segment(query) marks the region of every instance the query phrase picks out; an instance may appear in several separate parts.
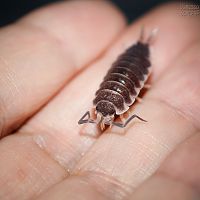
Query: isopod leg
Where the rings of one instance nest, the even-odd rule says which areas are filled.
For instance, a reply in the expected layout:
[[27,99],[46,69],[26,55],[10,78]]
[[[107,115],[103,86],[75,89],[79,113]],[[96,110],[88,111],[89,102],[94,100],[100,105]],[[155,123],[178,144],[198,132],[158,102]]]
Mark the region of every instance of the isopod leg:
[[[84,124],[84,123],[95,123],[95,121],[91,119],[90,119],[90,112],[88,111],[82,116],[82,118],[78,121],[78,124]],[[86,117],[87,117],[87,118]],[[86,118],[86,119],[85,119]]]
[[142,121],[147,122],[147,121],[138,116],[134,114],[134,116],[133,114],[130,118],[129,117],[125,123],[119,123],[115,122],[111,123],[115,126],[119,126],[117,127],[123,128],[127,126],[127,125],[132,119],[137,118]]
[[121,122],[124,123],[125,121],[124,115],[122,114],[120,115],[119,115]]
[[149,84],[145,84],[143,88],[147,89],[151,88],[151,85]]
[[140,103],[144,102],[143,101],[142,98],[138,97],[136,97],[136,100]]
[[105,125],[102,121],[100,124],[101,131],[102,130],[103,131],[105,129]]

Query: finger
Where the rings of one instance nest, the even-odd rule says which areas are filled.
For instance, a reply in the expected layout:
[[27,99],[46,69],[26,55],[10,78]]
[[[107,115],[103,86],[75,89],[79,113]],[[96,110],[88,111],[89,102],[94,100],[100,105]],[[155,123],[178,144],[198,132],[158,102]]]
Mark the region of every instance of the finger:
[[[61,3],[39,11],[10,28],[2,30],[1,37],[7,39],[4,35],[10,31],[10,35],[9,42],[14,34],[19,34],[18,41],[22,40],[22,44],[18,50],[20,50],[20,56],[13,52],[17,51],[17,44],[15,44],[16,49],[9,50],[9,59],[12,60],[11,55],[13,55],[13,62],[18,63],[15,69],[17,73],[22,70],[18,76],[19,79],[24,74],[22,81],[18,87],[22,87],[22,82],[24,83],[23,90],[27,93],[32,90],[35,94],[26,96],[26,98],[18,97],[17,105],[11,105],[16,109],[20,109],[14,111],[13,121],[19,113],[24,114],[28,106],[32,107],[36,104],[39,105],[43,96],[47,99],[53,91],[55,92],[60,86],[66,82],[69,77],[69,73],[74,73],[93,59],[107,46],[108,46],[124,27],[125,22],[123,16],[110,4],[103,1],[85,1],[85,4],[80,1],[70,1],[72,2]],[[7,199],[28,199],[37,195],[50,186],[58,182],[66,176],[66,171],[56,162],[50,159],[50,163],[45,157],[49,154],[44,152],[37,146],[32,137],[16,135],[6,138],[1,141],[0,149],[1,155],[0,167],[2,170],[0,173],[0,183],[1,187],[0,194],[0,198]],[[58,30],[58,34],[51,37],[59,37],[66,35],[67,39],[63,40],[60,38],[55,40],[63,44],[57,46],[57,42],[46,40],[45,36],[46,32],[51,35],[55,34]],[[47,29],[42,27],[42,22],[52,28],[55,33],[48,33]],[[21,69],[24,59],[26,63],[31,60],[30,65],[27,69],[25,66]],[[39,68],[30,72],[29,68],[37,66]],[[33,43],[35,46],[31,49],[32,41],[38,41]],[[106,26],[108,33],[102,29]],[[45,93],[36,97],[40,92]],[[71,51],[70,56],[66,51]],[[21,34],[23,34],[23,39],[20,38]],[[69,60],[73,58],[73,63]],[[26,101],[22,102],[21,98]],[[74,16],[78,13],[78,17]],[[40,25],[36,25],[37,21]],[[30,48],[30,52],[26,55]],[[31,77],[35,77],[34,81]],[[8,51],[8,46],[5,51]],[[32,61],[34,66],[31,65]],[[25,110],[21,106],[23,105]],[[75,14],[74,9],[77,13]]]
[[179,200],[197,200],[200,198],[200,194],[195,189],[184,183],[177,180],[175,180],[165,176],[161,176],[155,175],[148,180],[135,192],[131,195],[130,196],[127,200],[147,200],[145,199],[154,200],[160,200],[158,199],[166,200],[170,199]]
[[[12,131],[20,126],[23,122],[40,108],[62,88],[72,76],[95,59],[116,37],[122,31],[125,23],[121,14],[107,2],[101,1],[70,1],[48,6],[32,13],[15,24],[1,29],[0,34],[0,71],[1,75],[0,84],[0,136],[2,137],[8,134]],[[102,31],[106,28],[106,31]]]
[[[78,186],[82,176],[87,180],[88,186],[93,185],[103,194],[107,194],[110,198],[114,198],[113,193],[121,197],[132,191],[132,187],[136,187],[141,183],[157,169],[162,161],[179,143],[196,131],[196,128],[184,117],[167,105],[156,95],[158,90],[164,90],[166,86],[168,91],[173,87],[173,82],[169,83],[169,78],[172,74],[175,67],[180,68],[176,62],[168,75],[163,70],[170,69],[170,64],[189,44],[189,39],[182,38],[182,48],[177,47],[176,55],[172,54],[166,59],[162,70],[155,76],[153,89],[145,97],[144,103],[138,106],[134,112],[148,119],[149,123],[144,125],[140,123],[129,128],[125,136],[107,134],[100,137],[81,161],[74,172],[78,177],[73,179]],[[75,125],[80,114],[80,110],[88,109],[90,102],[97,87],[103,76],[115,57],[120,51],[125,43],[132,43],[133,38],[138,38],[136,34],[136,29],[140,26],[136,23],[122,38],[107,54],[105,58],[94,65],[79,76],[79,78],[66,87],[62,94],[60,95],[50,104],[25,127],[20,132],[33,134],[35,136],[44,139],[45,143],[45,149],[57,162],[61,158],[63,166],[72,170],[74,165],[91,145],[92,141],[88,139],[86,140],[79,136],[79,127]],[[162,20],[158,13],[165,13],[165,17],[170,16],[174,16],[173,24],[180,24],[180,30],[184,29],[185,23],[190,23],[182,18],[177,16],[177,7],[172,5],[164,7],[158,11],[153,11],[153,15],[158,27],[163,26]],[[162,57],[154,61],[155,75],[166,54],[159,53]],[[163,50],[167,42],[175,43],[176,38],[175,34],[171,34],[175,37],[166,39],[159,41],[159,46],[163,45]],[[196,25],[186,31],[186,35],[193,41],[193,33],[199,29]],[[67,186],[71,184],[67,178],[62,184],[66,189],[64,194],[68,194],[74,189]],[[93,84],[76,93],[77,88],[80,88],[83,83],[87,84],[90,80]],[[152,12],[146,17],[149,21],[148,27],[155,27],[154,20],[150,20]],[[173,31],[166,25],[170,22],[165,23],[166,37]],[[165,85],[163,82],[161,89],[158,79],[165,77]],[[154,57],[158,57],[156,55],[157,42],[153,45],[154,51]],[[58,190],[57,195],[62,195],[63,190]],[[46,195],[50,198],[53,194],[53,192]],[[186,92],[192,88],[191,83]],[[169,95],[173,96],[175,95],[172,91]],[[186,79],[191,76],[187,73]],[[65,153],[69,154],[64,158]],[[37,133],[42,131],[42,135]],[[63,145],[60,141],[65,141]],[[115,191],[110,194],[109,191]],[[57,125],[56,129],[52,128]],[[74,99],[73,103],[70,99]],[[69,109],[62,109],[65,107]]]
[[129,199],[139,200],[148,199],[160,199],[164,200],[167,199],[186,200],[199,199],[200,195],[199,190],[200,192],[200,174],[198,169],[200,168],[199,156],[200,154],[200,139],[199,132],[198,132],[189,138],[178,146],[167,158],[155,174],[148,180],[143,184],[131,195]]
[[151,15],[141,18],[135,23],[131,26],[129,26],[129,30],[124,35],[121,44],[121,48],[118,48],[119,52],[117,55],[122,52],[124,48],[131,45],[133,42],[138,40],[140,32],[141,27],[144,26],[145,38],[147,38],[152,31],[152,30],[156,29],[158,30],[154,37],[152,46],[151,47],[151,59],[153,67],[153,71],[151,75],[151,81],[153,82],[160,78],[161,74],[165,73],[165,69],[173,68],[173,65],[169,65],[175,60],[193,43],[199,40],[199,35],[197,30],[200,30],[199,17],[197,16],[185,17],[180,14],[181,10],[179,4],[173,6],[169,3],[159,7],[151,11]]
[[200,139],[199,132],[196,133],[196,134],[177,147],[177,149],[172,153],[169,156],[164,162],[159,169],[158,172],[159,175],[169,176],[171,179],[175,179],[181,182],[183,182],[191,187],[195,188],[196,190],[200,191],[200,173],[198,169],[199,169],[200,165],[199,157],[200,153],[200,146],[199,148]]
[[[115,193],[122,194],[121,190],[125,191],[123,195],[127,195],[132,189],[137,187],[156,171],[162,162],[176,147],[179,144],[196,132],[198,128],[200,108],[198,104],[194,103],[194,99],[199,99],[199,93],[196,93],[196,89],[199,90],[199,70],[198,66],[200,62],[199,58],[195,52],[199,52],[199,42],[193,46],[174,62],[173,67],[166,71],[160,80],[155,83],[153,87],[144,98],[144,103],[137,106],[134,113],[148,120],[148,123],[134,123],[128,127],[124,136],[116,135],[117,129],[113,129],[112,134],[105,134],[98,140],[81,160],[72,174],[79,176],[83,175],[91,177],[95,177],[92,182],[102,189],[103,193],[107,193],[107,189],[104,188],[104,185],[110,183],[110,190],[117,185]],[[177,97],[177,91],[184,90],[180,93]],[[196,109],[191,116],[191,110]],[[164,94],[159,91],[165,91]],[[183,105],[191,105],[187,107]]]

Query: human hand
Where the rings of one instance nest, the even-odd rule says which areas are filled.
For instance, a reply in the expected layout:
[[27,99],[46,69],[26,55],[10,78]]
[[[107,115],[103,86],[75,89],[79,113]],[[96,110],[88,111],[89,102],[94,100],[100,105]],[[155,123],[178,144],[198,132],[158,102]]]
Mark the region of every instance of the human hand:
[[[111,199],[143,200],[168,199],[199,199],[200,179],[199,169],[200,139],[199,133],[200,115],[199,93],[200,85],[199,31],[200,27],[199,16],[179,16],[179,4],[170,4],[158,7],[129,26],[125,25],[125,19],[119,11],[107,2],[101,1],[70,1],[52,5],[34,12],[13,25],[0,29],[0,108],[1,112],[0,119],[1,134],[3,138],[0,142],[0,199],[7,200],[18,200],[35,199],[39,200],[68,199],[78,200],[83,199],[91,200],[96,199],[104,200]],[[156,37],[151,52],[153,71],[151,78],[152,87],[146,93],[141,104],[135,106],[133,112],[146,119],[149,123],[133,122],[125,129],[125,134],[118,134],[120,128],[113,128],[97,138],[81,135],[82,132],[95,134],[96,129],[93,125],[87,126],[78,126],[77,122],[86,110],[90,109],[92,100],[100,82],[114,60],[127,47],[136,42],[143,24],[147,35],[154,28],[159,28],[159,32]]]

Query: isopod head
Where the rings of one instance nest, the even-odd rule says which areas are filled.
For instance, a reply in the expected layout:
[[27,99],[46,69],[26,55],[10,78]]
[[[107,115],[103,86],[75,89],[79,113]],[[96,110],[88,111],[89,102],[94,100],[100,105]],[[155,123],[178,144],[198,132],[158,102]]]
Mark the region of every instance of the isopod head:
[[98,102],[95,109],[96,109],[96,111],[98,122],[100,122],[104,124],[110,125],[111,124],[116,113],[114,106],[111,102],[105,101],[102,101]]

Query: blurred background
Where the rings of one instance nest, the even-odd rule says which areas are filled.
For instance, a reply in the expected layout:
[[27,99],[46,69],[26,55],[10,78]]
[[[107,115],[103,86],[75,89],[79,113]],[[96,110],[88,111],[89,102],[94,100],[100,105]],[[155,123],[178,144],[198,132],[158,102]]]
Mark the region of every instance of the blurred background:
[[[0,0],[0,26],[3,26],[12,22],[24,15],[32,10],[47,4],[50,3],[55,2],[60,0]],[[172,0],[109,0],[118,6],[124,13],[127,17],[129,21],[129,22],[135,19],[157,5],[158,5],[165,2],[172,2]],[[196,5],[200,5],[200,0],[175,0],[181,3],[195,3]]]
[[[2,26],[12,22],[24,15],[32,10],[44,5],[52,2],[56,2],[56,0],[0,0],[0,26]],[[119,0],[110,0],[119,7],[125,14],[129,20],[130,21],[134,20],[136,18],[141,15],[148,10],[157,5],[164,2],[169,2],[169,0]]]

